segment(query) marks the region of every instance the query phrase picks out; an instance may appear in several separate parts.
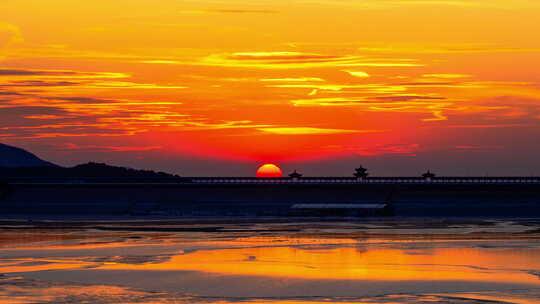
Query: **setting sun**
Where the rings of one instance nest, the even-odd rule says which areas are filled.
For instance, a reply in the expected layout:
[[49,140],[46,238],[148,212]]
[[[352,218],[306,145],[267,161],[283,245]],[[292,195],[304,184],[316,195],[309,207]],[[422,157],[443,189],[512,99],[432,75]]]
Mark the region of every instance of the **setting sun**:
[[256,177],[262,177],[266,178],[270,177],[271,178],[282,177],[283,175],[282,171],[277,165],[273,164],[265,164],[261,166],[260,166],[257,171],[256,173]]

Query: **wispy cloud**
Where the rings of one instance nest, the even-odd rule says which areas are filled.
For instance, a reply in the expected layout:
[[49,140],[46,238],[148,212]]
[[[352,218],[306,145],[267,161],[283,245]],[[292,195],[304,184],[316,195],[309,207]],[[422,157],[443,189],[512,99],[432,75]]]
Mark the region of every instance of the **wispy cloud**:
[[183,89],[188,87],[177,85],[162,85],[150,83],[140,83],[124,80],[132,76],[126,73],[112,72],[88,72],[68,70],[54,70],[32,69],[0,69],[0,87],[12,88],[23,87],[71,87],[75,86],[83,88],[113,88],[120,89],[124,88],[141,89]]
[[358,133],[378,133],[385,132],[385,130],[362,130],[340,129],[317,128],[313,127],[270,127],[268,128],[258,128],[258,130],[267,133],[282,135],[314,135],[335,134]]
[[444,112],[446,110],[455,110],[457,109],[453,103],[443,98],[426,96],[417,96],[405,95],[401,96],[384,96],[368,98],[348,98],[344,97],[332,98],[317,98],[291,101],[294,106],[306,106],[311,107],[315,106],[326,107],[351,107],[358,108],[368,112],[386,112],[409,113],[424,113],[431,114],[433,117],[424,118],[423,121],[439,121],[448,119]]
[[447,73],[443,73],[441,74],[426,74],[422,75],[423,77],[428,78],[434,78],[451,79],[468,78],[472,77],[472,75],[464,74],[455,74]]
[[314,53],[283,51],[273,51],[269,52],[243,52],[212,54],[201,59],[192,61],[168,59],[150,59],[138,60],[138,62],[149,64],[182,65],[216,66],[220,67],[243,68],[272,69],[300,69],[317,68],[334,67],[338,68],[357,67],[379,67],[383,68],[400,67],[404,68],[409,67],[421,67],[425,65],[414,60],[395,58],[370,58],[358,55],[330,55]]
[[517,124],[513,123],[494,123],[496,124],[490,123],[480,123],[476,124],[468,124],[454,125],[450,125],[444,126],[448,128],[467,129],[486,129],[505,128],[526,127],[530,127],[530,124],[518,123]]
[[309,83],[296,84],[290,83],[292,84],[278,84],[266,85],[267,87],[280,88],[291,88],[310,89],[314,89],[324,91],[341,91],[347,89],[358,92],[367,93],[379,94],[384,93],[397,93],[402,92],[407,90],[407,87],[402,85],[371,84],[341,84],[333,83],[335,84],[327,83],[329,84]]
[[325,80],[321,78],[315,77],[301,77],[299,78],[270,78],[260,79],[261,82],[293,82],[291,83],[298,82],[324,82]]
[[65,117],[66,116],[54,115],[40,114],[37,114],[33,115],[28,115],[23,117],[26,119],[30,119],[47,120],[52,120],[61,119]]
[[271,124],[258,124],[253,122],[249,120],[237,121],[222,121],[216,122],[200,121],[196,121],[190,120],[192,121],[186,121],[181,123],[184,130],[213,130],[236,129],[254,129],[271,127]]
[[0,68],[0,76],[23,76],[26,78],[33,76],[44,78],[49,78],[47,77],[58,79],[64,78],[75,79],[112,79],[127,78],[132,75],[126,73],[108,72],[85,72],[69,70],[54,70],[32,69],[4,69]]
[[458,145],[454,147],[454,148],[459,151],[481,152],[487,152],[495,150],[501,150],[505,148],[504,146],[500,145]]
[[13,88],[20,88],[27,87],[31,88],[52,87],[61,87],[76,86],[81,84],[79,82],[65,81],[54,81],[34,80],[21,80],[17,81],[11,81],[0,83],[0,87]]
[[539,52],[540,48],[534,47],[515,47],[502,45],[486,44],[449,44],[445,45],[419,44],[411,45],[403,44],[389,45],[382,45],[359,46],[357,50],[367,54],[409,54],[478,54],[511,53],[518,53]]
[[214,54],[202,59],[199,63],[203,65],[231,67],[257,68],[270,69],[309,68],[332,67],[352,67],[356,66],[375,67],[413,67],[422,66],[422,64],[408,62],[404,62],[399,59],[372,59],[361,56],[353,55],[329,55],[313,53],[295,52],[235,52],[237,53]]
[[392,155],[412,156],[416,156],[421,149],[421,145],[414,143],[407,143],[403,144],[383,144],[361,145],[328,145],[323,148],[330,151],[336,151],[356,154],[364,156]]
[[140,152],[160,150],[164,147],[160,146],[112,146],[90,145],[81,145],[72,143],[68,143],[63,145],[63,149],[70,150],[77,150],[94,151],[92,152],[99,151],[126,152]]
[[350,74],[352,76],[360,78],[367,78],[371,76],[367,73],[362,71],[352,71],[348,70],[344,72],[346,72]]

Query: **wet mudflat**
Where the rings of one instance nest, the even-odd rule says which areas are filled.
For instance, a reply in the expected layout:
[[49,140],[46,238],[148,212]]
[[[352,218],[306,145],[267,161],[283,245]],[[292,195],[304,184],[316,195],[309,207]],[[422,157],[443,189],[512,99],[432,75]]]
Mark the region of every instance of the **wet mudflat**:
[[424,219],[365,219],[346,221],[222,219],[204,220],[142,220],[70,221],[64,220],[46,221],[0,220],[0,303],[167,303],[467,303],[540,303],[540,220],[476,219]]

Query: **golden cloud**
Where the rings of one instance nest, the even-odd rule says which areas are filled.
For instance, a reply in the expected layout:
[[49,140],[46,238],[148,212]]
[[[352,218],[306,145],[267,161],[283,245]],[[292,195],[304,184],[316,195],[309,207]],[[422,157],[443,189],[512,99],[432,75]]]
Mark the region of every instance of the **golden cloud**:
[[344,71],[348,73],[352,76],[360,78],[367,78],[371,76],[367,73],[362,71]]
[[326,55],[313,53],[293,52],[235,52],[237,53],[214,54],[202,59],[198,64],[214,66],[252,68],[273,69],[288,69],[293,68],[297,69],[308,68],[335,67],[352,67],[356,66],[377,67],[407,67],[422,66],[421,64],[413,63],[405,63],[398,59],[371,59],[355,55]]

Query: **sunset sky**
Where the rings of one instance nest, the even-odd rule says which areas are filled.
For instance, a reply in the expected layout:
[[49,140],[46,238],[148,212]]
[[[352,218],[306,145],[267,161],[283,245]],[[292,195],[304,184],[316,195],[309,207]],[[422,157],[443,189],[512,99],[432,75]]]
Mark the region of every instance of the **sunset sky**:
[[428,168],[442,175],[540,175],[540,1],[522,0],[204,0],[114,0],[4,0],[0,2],[0,142],[25,148],[45,159],[65,166],[89,161],[160,170],[187,175],[253,175],[259,164],[274,162],[287,172],[296,169],[307,175],[349,175],[361,163],[375,175],[417,175]]

